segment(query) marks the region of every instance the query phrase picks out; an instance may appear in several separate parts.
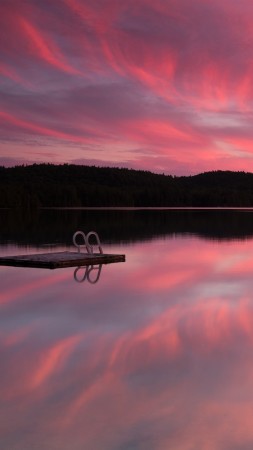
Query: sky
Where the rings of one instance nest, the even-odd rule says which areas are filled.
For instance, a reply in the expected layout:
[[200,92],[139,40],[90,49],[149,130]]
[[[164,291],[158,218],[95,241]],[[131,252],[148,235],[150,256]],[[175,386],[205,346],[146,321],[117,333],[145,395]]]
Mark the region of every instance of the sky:
[[0,0],[0,166],[46,162],[134,168],[175,175],[189,175],[211,170],[232,170],[253,171],[253,129],[252,125],[253,99],[253,2],[248,0],[17,0]]

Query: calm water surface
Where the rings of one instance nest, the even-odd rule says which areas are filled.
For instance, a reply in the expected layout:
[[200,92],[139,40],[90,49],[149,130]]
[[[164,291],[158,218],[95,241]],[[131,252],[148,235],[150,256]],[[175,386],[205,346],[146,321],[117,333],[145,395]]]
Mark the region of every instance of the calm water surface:
[[94,227],[100,232],[105,251],[126,254],[126,262],[107,265],[90,270],[70,268],[54,270],[0,267],[0,347],[1,357],[0,384],[0,448],[4,450],[168,450],[250,450],[253,446],[253,211],[217,212],[80,212],[44,212],[37,217],[21,217],[3,213],[1,223],[1,255],[29,253],[70,249],[72,233],[78,228],[88,231]]

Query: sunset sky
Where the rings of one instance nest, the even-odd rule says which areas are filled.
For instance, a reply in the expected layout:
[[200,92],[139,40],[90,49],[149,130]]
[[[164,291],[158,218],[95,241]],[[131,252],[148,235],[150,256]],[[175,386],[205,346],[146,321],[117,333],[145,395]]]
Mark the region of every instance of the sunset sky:
[[252,124],[253,96],[253,3],[249,0],[16,0],[0,0],[0,165],[8,166],[37,162],[68,163],[135,168],[176,175],[187,175],[216,169],[253,171],[253,129]]

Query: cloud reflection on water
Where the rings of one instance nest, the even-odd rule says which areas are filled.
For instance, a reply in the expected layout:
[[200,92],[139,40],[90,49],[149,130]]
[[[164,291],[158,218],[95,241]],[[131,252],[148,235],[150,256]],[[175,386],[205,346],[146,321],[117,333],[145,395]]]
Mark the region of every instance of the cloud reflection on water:
[[126,246],[127,259],[125,264],[115,264],[103,267],[103,275],[97,284],[74,283],[72,269],[53,271],[1,268],[3,301],[0,302],[0,350],[1,354],[0,395],[2,400],[0,411],[2,448],[23,450],[28,448],[89,450],[168,449],[191,450],[196,447],[206,450],[248,449],[252,447],[253,389],[252,373],[253,361],[253,306],[252,297],[253,241],[212,242],[190,237],[179,237]]

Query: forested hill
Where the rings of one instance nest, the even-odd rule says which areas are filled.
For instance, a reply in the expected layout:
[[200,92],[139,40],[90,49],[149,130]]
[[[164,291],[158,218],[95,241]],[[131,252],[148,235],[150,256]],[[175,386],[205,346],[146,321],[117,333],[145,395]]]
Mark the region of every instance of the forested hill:
[[18,166],[11,168],[0,167],[0,207],[32,207],[95,206],[130,206],[134,207],[147,206],[205,206],[209,207],[222,206],[253,206],[253,174],[244,172],[216,171],[185,177],[176,177],[151,173],[146,171],[139,171],[122,168],[101,168],[93,166],[38,164],[27,166]]

